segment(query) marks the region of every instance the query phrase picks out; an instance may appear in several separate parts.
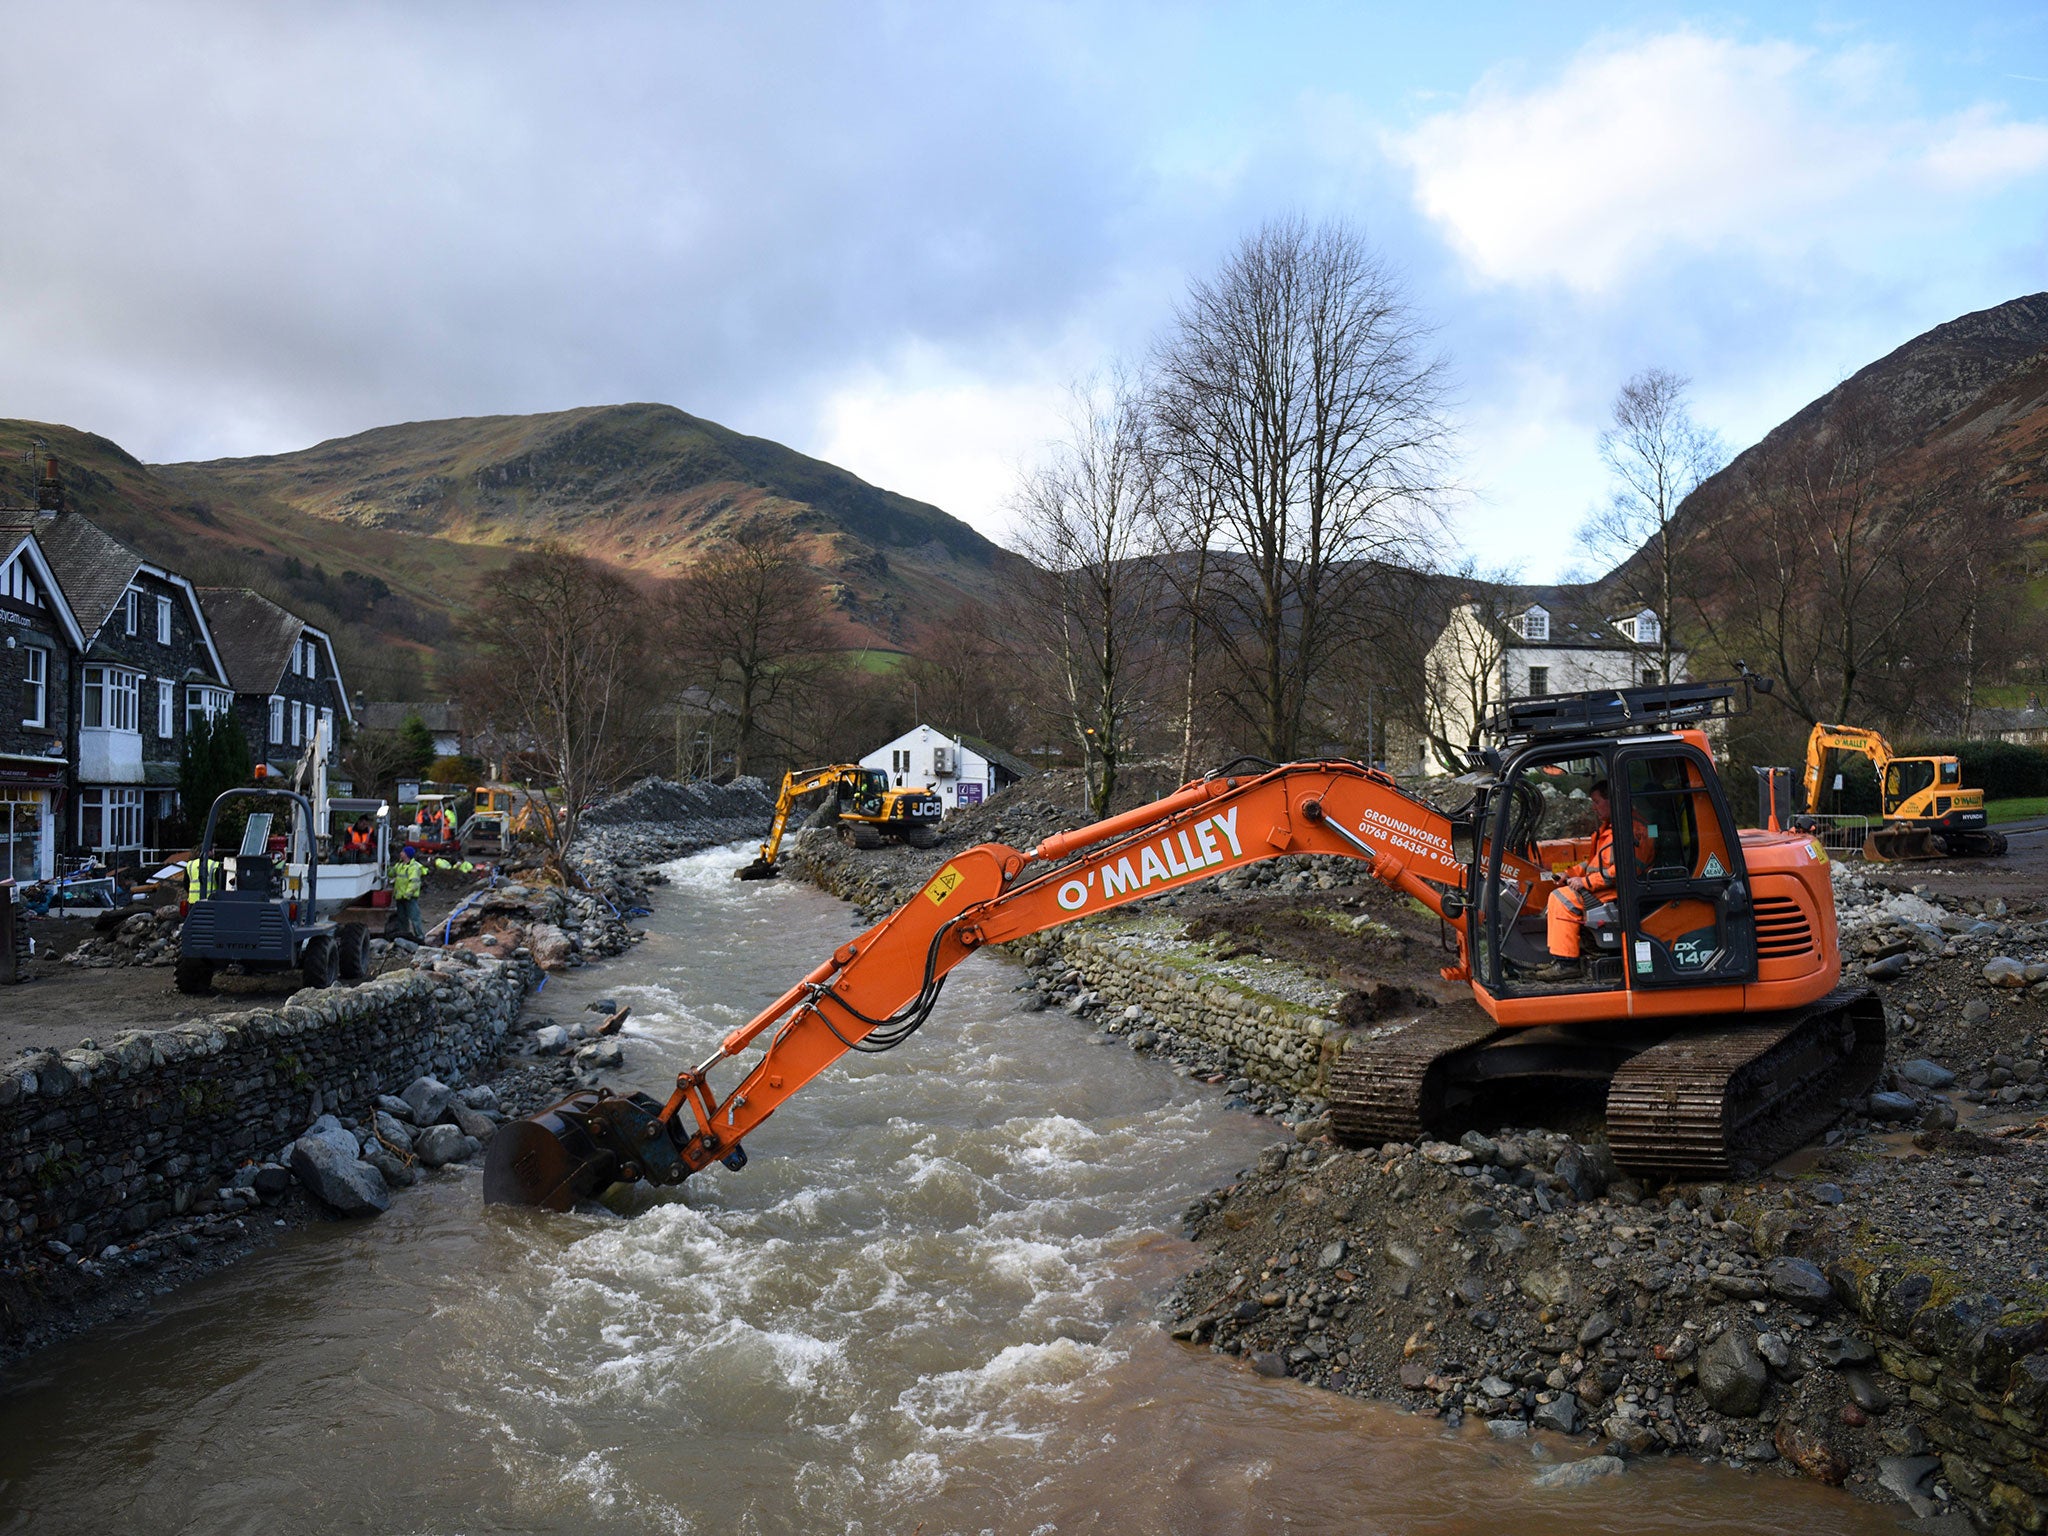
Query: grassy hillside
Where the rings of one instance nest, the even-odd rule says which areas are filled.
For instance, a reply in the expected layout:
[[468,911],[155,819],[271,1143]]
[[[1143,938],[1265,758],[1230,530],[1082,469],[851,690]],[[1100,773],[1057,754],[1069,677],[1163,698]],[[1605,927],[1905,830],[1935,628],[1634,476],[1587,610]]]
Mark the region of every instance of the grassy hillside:
[[649,578],[676,575],[708,544],[754,518],[774,518],[795,533],[834,605],[849,644],[901,645],[963,598],[992,590],[1013,558],[940,509],[871,486],[842,469],[666,406],[636,403],[520,417],[485,417],[395,425],[278,456],[155,467],[157,475],[179,492],[286,535],[355,550],[352,533],[378,544],[395,535],[458,550],[483,576],[517,550],[551,538]]
[[792,531],[813,567],[848,648],[897,651],[966,598],[991,595],[1017,568],[1017,559],[938,508],[873,487],[842,469],[666,406],[637,404],[525,416],[405,423],[271,457],[146,466],[106,439],[62,425],[0,420],[0,503],[31,503],[41,460],[29,449],[39,439],[59,458],[70,502],[154,558],[204,582],[253,584],[344,634],[371,693],[406,692],[451,636],[462,608],[518,551],[552,539],[651,580],[680,574],[705,547],[755,518],[775,519]]

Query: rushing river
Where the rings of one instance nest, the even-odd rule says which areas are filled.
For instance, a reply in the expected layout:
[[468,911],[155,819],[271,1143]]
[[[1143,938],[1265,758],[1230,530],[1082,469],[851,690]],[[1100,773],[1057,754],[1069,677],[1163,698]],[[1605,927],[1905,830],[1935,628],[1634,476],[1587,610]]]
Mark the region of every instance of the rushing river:
[[[957,973],[925,1031],[895,1054],[847,1058],[757,1133],[744,1174],[715,1169],[679,1192],[636,1199],[630,1218],[484,1210],[475,1171],[431,1177],[374,1223],[322,1225],[161,1302],[153,1316],[38,1355],[0,1381],[0,1531],[47,1533],[887,1532],[1222,1531],[1701,1533],[1803,1529],[1812,1536],[1889,1530],[1890,1516],[1812,1486],[1674,1462],[1570,1493],[1531,1487],[1544,1458],[1584,1455],[1584,1444],[1507,1444],[1249,1372],[1166,1340],[1150,1323],[1152,1304],[1197,1255],[1171,1234],[1186,1201],[1249,1161],[1275,1128],[1221,1108],[1221,1094],[1098,1038],[1065,1015],[1018,1012],[1011,967],[980,956]],[[734,851],[679,861],[635,952],[548,988],[541,1010],[566,1017],[601,995],[632,1004],[628,1075],[653,1092],[849,933],[848,908],[803,885],[731,881]]]

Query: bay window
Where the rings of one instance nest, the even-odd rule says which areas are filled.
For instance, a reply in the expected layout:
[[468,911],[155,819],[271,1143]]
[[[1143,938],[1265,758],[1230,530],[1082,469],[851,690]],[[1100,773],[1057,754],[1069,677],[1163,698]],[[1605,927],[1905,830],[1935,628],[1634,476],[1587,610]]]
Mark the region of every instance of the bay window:
[[83,716],[81,723],[85,728],[133,732],[139,731],[139,690],[140,674],[115,667],[89,666],[84,669]]

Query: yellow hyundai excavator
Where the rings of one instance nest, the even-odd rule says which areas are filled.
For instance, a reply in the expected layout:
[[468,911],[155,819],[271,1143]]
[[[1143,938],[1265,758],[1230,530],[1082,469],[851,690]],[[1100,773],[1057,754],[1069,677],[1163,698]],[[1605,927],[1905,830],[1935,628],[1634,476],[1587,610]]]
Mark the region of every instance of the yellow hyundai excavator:
[[[737,1172],[747,1161],[744,1139],[845,1052],[885,1052],[906,1043],[933,1012],[948,973],[973,953],[1288,853],[1340,855],[1439,915],[1456,950],[1442,977],[1469,987],[1473,1002],[1356,1034],[1328,1070],[1333,1134],[1349,1146],[1451,1132],[1477,1098],[1520,1079],[1539,1092],[1561,1080],[1604,1080],[1609,1141],[1623,1167],[1710,1179],[1771,1163],[1829,1125],[1878,1078],[1886,1048],[1883,1004],[1869,988],[1843,984],[1828,858],[1811,834],[1737,828],[1702,727],[1759,679],[1735,684],[1684,684],[1502,702],[1488,728],[1504,746],[1462,781],[1472,798],[1454,812],[1417,800],[1384,772],[1342,759],[1221,769],[1158,801],[1022,849],[991,843],[959,850],[895,914],[847,941],[678,1080],[668,1099],[587,1089],[501,1129],[490,1145],[482,1182],[485,1201],[563,1209],[620,1181],[675,1185],[717,1163]],[[1547,899],[1601,839],[1584,826],[1585,784],[1612,795],[1611,825],[1641,829],[1612,897],[1582,916],[1593,961],[1566,987],[1543,980]],[[713,1070],[757,1049],[758,1055],[723,1095],[712,1085]]]
[[842,764],[786,773],[779,793],[772,826],[756,860],[736,871],[736,878],[751,880],[774,878],[780,846],[794,802],[806,795],[827,788],[837,796],[836,819],[841,839],[857,849],[874,850],[894,841],[925,849],[939,842],[939,823],[945,811],[941,797],[927,788],[891,788],[887,772],[854,764]]
[[1818,816],[1827,756],[1831,751],[1867,756],[1879,778],[1882,825],[1867,835],[1863,851],[1866,860],[1879,862],[2004,855],[2008,846],[2004,835],[1990,830],[1982,790],[1962,788],[1960,761],[1954,756],[1903,757],[1895,753],[1887,739],[1876,730],[1821,723],[1809,735],[1805,761],[1803,807],[1806,816]]

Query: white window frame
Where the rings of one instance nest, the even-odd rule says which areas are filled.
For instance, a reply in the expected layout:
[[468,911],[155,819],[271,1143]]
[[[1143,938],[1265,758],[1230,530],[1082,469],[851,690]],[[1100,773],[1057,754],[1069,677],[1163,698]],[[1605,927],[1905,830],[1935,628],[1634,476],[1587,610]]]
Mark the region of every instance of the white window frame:
[[274,694],[269,696],[268,733],[268,745],[284,745],[284,707],[285,701],[282,696]]
[[1548,641],[1550,637],[1550,617],[1546,611],[1533,608],[1522,614],[1520,629],[1524,639],[1532,641]]
[[1529,674],[1527,692],[1530,697],[1549,697],[1549,676],[1551,669],[1547,664],[1532,665],[1528,670]]
[[295,700],[290,702],[290,736],[289,745],[296,747],[302,745],[302,704]]
[[[102,665],[95,665],[84,668],[82,729],[101,729],[139,733],[139,688],[141,674],[124,668]],[[96,705],[99,719],[96,724],[93,719]]]
[[31,727],[46,727],[48,720],[48,688],[49,652],[40,646],[31,645],[24,648],[26,653],[25,696],[29,706],[24,709],[22,724]]
[[138,633],[139,621],[139,593],[132,586],[123,594],[123,613],[124,633],[128,636],[134,636]]
[[82,846],[93,850],[140,848],[143,844],[143,791],[138,788],[87,788],[79,791],[79,838]]
[[188,684],[186,699],[186,727],[188,734],[195,726],[195,717],[217,718],[230,712],[233,706],[233,695],[230,690],[199,684]]
[[303,675],[309,679],[317,679],[318,675],[317,666],[317,651],[315,643],[311,640],[305,640],[302,645],[304,656],[304,664]]
[[318,712],[318,724],[325,730],[328,751],[332,753],[335,748],[334,726],[333,725],[334,713],[331,707],[321,707]]
[[1632,638],[1639,644],[1656,643],[1660,637],[1660,625],[1656,615],[1647,611],[1635,617],[1631,632]]
[[170,597],[158,596],[156,600],[157,617],[156,622],[158,643],[167,646],[172,643],[172,603]]
[[173,739],[176,733],[175,686],[171,680],[159,678],[156,682],[157,696],[157,737],[166,741]]

